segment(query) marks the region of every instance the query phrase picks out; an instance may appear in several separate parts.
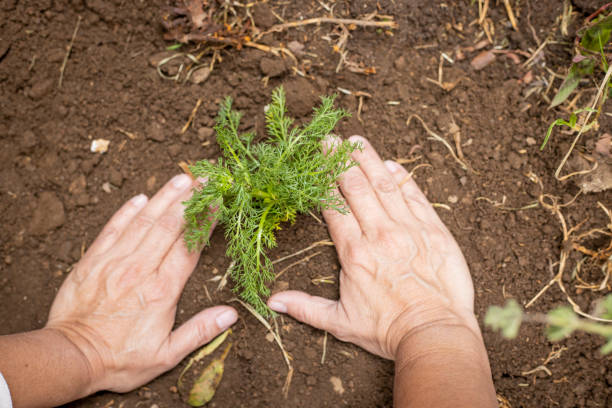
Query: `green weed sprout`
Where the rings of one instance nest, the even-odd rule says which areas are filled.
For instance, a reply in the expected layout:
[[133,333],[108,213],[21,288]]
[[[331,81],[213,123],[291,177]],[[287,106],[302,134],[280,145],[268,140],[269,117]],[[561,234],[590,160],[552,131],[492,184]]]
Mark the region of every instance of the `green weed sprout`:
[[[578,54],[573,58],[571,66],[567,75],[554,98],[551,102],[551,108],[559,105],[565,101],[578,86],[583,78],[594,75],[596,66],[599,66],[604,72],[608,71],[609,67],[604,49],[610,40],[612,32],[612,14],[606,15],[603,14],[598,17],[589,25],[582,29],[579,33],[581,40],[578,47]],[[580,109],[572,113],[569,120],[557,119],[550,125],[545,138],[540,148],[542,150],[546,145],[555,126],[567,126],[576,131],[577,114],[592,111],[594,109],[586,108]],[[612,93],[612,82],[608,80],[596,111],[596,118],[592,121],[584,125],[586,131],[594,126],[601,111],[604,102]]]
[[265,251],[276,246],[275,232],[283,222],[294,222],[297,214],[307,213],[312,210],[333,209],[343,213],[347,211],[343,198],[335,193],[334,184],[340,175],[356,164],[349,156],[360,145],[345,141],[326,151],[322,151],[322,142],[340,120],[349,115],[346,111],[334,108],[334,97],[323,97],[320,106],[315,109],[311,121],[303,126],[293,126],[294,120],[287,116],[284,90],[280,87],[273,91],[271,104],[267,106],[266,116],[267,140],[254,144],[255,133],[238,133],[241,113],[232,110],[232,100],[228,97],[221,105],[215,128],[222,156],[215,165],[204,159],[189,167],[194,177],[205,177],[208,181],[195,189],[191,198],[186,202],[184,216],[186,221],[185,240],[189,249],[193,250],[207,244],[211,228],[216,221],[223,225],[228,243],[227,254],[235,263],[231,271],[231,276],[235,283],[234,290],[264,316],[270,316],[270,311],[262,298],[270,295],[266,284],[274,279],[272,264]]
[[[490,327],[494,330],[501,330],[503,337],[510,339],[517,337],[519,329],[523,321],[530,321],[547,325],[547,338],[552,341],[559,341],[569,336],[576,330],[603,336],[606,342],[600,350],[603,355],[612,353],[612,325],[580,318],[570,307],[566,306],[556,308],[543,315],[533,315],[525,314],[515,299],[510,299],[504,307],[493,306],[488,309],[485,318],[485,325]],[[607,295],[600,304],[602,311],[602,318],[608,320],[612,319],[612,295]]]

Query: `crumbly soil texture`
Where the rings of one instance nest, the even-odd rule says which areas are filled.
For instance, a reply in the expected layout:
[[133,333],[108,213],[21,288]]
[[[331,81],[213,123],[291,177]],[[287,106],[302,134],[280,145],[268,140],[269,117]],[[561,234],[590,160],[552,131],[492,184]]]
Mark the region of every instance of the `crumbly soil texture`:
[[[334,47],[343,31],[333,24],[302,26],[264,35],[257,42],[273,47],[290,46],[298,61],[250,47],[221,49],[209,78],[180,83],[162,78],[153,65],[173,42],[165,41],[161,17],[168,4],[165,0],[141,1],[63,0],[2,0],[0,10],[0,335],[44,327],[53,297],[78,258],[121,204],[139,192],[151,195],[179,170],[178,163],[219,157],[212,128],[220,100],[230,94],[244,115],[243,128],[264,132],[264,108],[274,87],[284,85],[291,115],[306,120],[321,94],[339,93],[338,104],[353,114],[337,128],[340,136],[365,135],[385,159],[402,159],[409,171],[417,166],[414,176],[462,247],[474,280],[476,314],[481,324],[487,307],[515,297],[524,306],[553,276],[563,243],[559,218],[537,202],[542,193],[557,196],[560,202],[570,202],[580,189],[572,179],[560,183],[553,175],[574,136],[556,130],[544,151],[538,148],[551,121],[568,113],[548,108],[548,102],[562,81],[549,73],[565,74],[570,63],[575,33],[587,16],[605,2],[575,1],[567,37],[559,29],[563,1],[510,1],[517,18],[517,30],[512,29],[503,2],[491,2],[487,15],[491,40],[501,49],[521,52],[494,54],[496,59],[478,71],[470,63],[480,52],[493,49],[490,43],[480,50],[470,48],[487,38],[478,22],[478,3],[466,0],[434,1],[271,1],[250,7],[253,22],[262,31],[277,23],[326,16],[362,19],[373,13],[392,16],[400,28],[392,30],[348,26],[344,65]],[[282,354],[265,329],[251,314],[234,302],[241,315],[231,334],[232,348],[225,361],[225,373],[210,407],[391,407],[393,363],[376,357],[284,316],[277,319],[279,331],[295,371],[286,397],[282,389],[288,372]],[[510,342],[483,327],[494,382],[500,401],[513,407],[612,407],[612,363],[598,352],[602,339],[579,333],[555,345],[547,340],[542,327],[524,326],[518,338]],[[230,285],[219,292],[214,278],[228,269],[223,232],[218,228],[187,285],[177,311],[177,326],[207,306],[229,302],[234,296]],[[287,270],[271,287],[273,291],[290,288],[332,298],[338,297],[339,264],[333,247],[320,247],[304,254],[321,253]],[[184,404],[175,386],[184,363],[135,391],[123,395],[103,392],[73,403],[73,407],[176,407]],[[274,260],[329,237],[325,226],[312,216],[302,216],[278,233],[278,246],[270,253]],[[610,207],[612,194],[605,192],[582,194],[561,212],[570,227],[586,220],[580,231],[605,227],[609,221],[597,202]],[[581,289],[572,271],[583,256],[573,250],[564,281],[570,295],[585,312],[593,311],[596,301],[609,291]],[[454,149],[456,135],[469,170],[462,169],[444,145],[431,139],[416,118],[407,126],[408,117],[417,113],[431,130],[447,139]],[[567,303],[567,297],[554,285],[529,310],[543,312]],[[590,152],[598,134],[610,128],[610,116],[602,114],[599,131],[586,134],[578,144],[578,151]],[[597,266],[585,261],[579,278],[597,286],[603,277]],[[585,106],[593,96],[595,83],[585,83],[577,106]],[[591,249],[603,249],[608,243],[600,234],[582,242]],[[93,139],[110,140],[107,153],[89,151]],[[548,36],[552,40],[527,67],[522,65]],[[199,98],[202,102],[186,132],[181,132]],[[162,71],[171,76],[178,68],[169,63]],[[437,84],[441,57],[444,89]],[[69,59],[64,60],[80,17]],[[558,353],[539,370],[552,350]],[[275,265],[279,270],[300,257]]]

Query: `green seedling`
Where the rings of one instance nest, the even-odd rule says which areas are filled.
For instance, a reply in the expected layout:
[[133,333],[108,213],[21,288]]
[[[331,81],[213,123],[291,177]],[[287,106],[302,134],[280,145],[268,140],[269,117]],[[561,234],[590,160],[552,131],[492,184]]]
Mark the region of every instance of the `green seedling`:
[[[609,354],[612,350],[612,325],[585,319],[580,317],[569,307],[565,306],[556,308],[544,315],[534,315],[526,314],[514,299],[510,299],[504,307],[494,306],[490,307],[485,316],[485,324],[495,330],[501,330],[503,336],[509,339],[516,338],[522,322],[526,321],[547,324],[547,338],[552,341],[559,341],[569,336],[576,331],[581,331],[602,336],[607,341],[600,350],[602,354]],[[612,295],[607,295],[600,304],[601,319],[610,320],[612,316]]]
[[[597,65],[606,73],[609,69],[606,54],[604,49],[610,40],[612,32],[612,14],[606,16],[602,14],[589,25],[579,32],[581,39],[578,48],[578,54],[574,58],[568,74],[551,103],[551,107],[556,107],[565,101],[579,85],[582,79],[590,76],[594,76]],[[590,109],[580,109],[572,113],[568,121],[557,119],[550,125],[541,149],[546,145],[555,126],[567,126],[575,130],[579,112],[596,112],[595,118],[582,126],[584,131],[588,130],[596,124],[604,102],[612,92],[612,84],[610,77],[606,75],[604,87],[599,101],[596,110]]]
[[314,110],[312,120],[302,126],[293,126],[294,120],[287,116],[284,90],[280,88],[273,91],[271,104],[266,107],[266,124],[268,139],[255,144],[253,132],[239,133],[241,114],[232,110],[232,101],[229,97],[222,103],[215,128],[222,156],[215,165],[205,159],[190,167],[193,176],[208,180],[195,190],[190,200],[186,202],[185,215],[186,225],[185,240],[190,251],[207,244],[212,226],[217,222],[223,225],[228,243],[227,254],[235,263],[230,273],[235,283],[234,290],[263,316],[270,316],[270,311],[262,298],[269,295],[268,283],[274,278],[271,262],[265,252],[276,245],[275,232],[285,222],[294,222],[296,216],[313,210],[332,209],[343,213],[347,211],[344,200],[335,193],[334,185],[339,176],[356,164],[349,156],[360,145],[346,141],[338,142],[332,149],[322,150],[322,143],[340,120],[349,115],[343,110],[334,108],[334,97],[323,97],[321,105]]
[[[561,119],[556,119],[549,127],[545,138],[540,148],[542,150],[543,150],[549,139],[555,126],[566,126],[573,130],[577,130],[577,123],[578,115],[583,112],[596,112],[596,110],[589,108],[584,108],[576,111],[571,114],[568,121]],[[585,125],[585,131],[589,130],[595,123],[595,120]]]

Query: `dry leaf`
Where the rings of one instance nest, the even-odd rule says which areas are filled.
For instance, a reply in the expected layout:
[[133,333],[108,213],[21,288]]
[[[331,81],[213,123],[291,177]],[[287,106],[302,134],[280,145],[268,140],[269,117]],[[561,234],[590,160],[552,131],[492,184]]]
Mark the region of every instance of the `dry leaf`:
[[480,70],[484,68],[493,62],[496,58],[495,54],[491,51],[484,51],[479,54],[473,59],[470,64],[475,70]]
[[200,350],[195,356],[190,359],[188,363],[182,371],[178,378],[177,382],[180,388],[182,378],[187,371],[192,365],[195,361],[196,363],[206,356],[212,353],[224,342],[228,335],[232,332],[230,328],[204,346]]
[[224,361],[227,356],[232,345],[232,343],[230,343],[219,358],[212,361],[209,366],[205,368],[200,376],[196,381],[190,392],[187,403],[194,407],[200,407],[207,403],[213,398],[217,388],[222,378],[224,370]]

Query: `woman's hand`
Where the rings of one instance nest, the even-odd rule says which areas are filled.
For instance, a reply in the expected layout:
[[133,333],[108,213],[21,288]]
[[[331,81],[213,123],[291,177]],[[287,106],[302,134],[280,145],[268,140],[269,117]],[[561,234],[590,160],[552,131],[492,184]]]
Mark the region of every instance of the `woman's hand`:
[[340,273],[340,299],[336,301],[292,291],[279,293],[270,298],[268,304],[274,310],[287,313],[299,320],[329,332],[341,340],[352,342],[375,354],[395,360],[400,343],[420,333],[443,326],[461,326],[473,333],[474,339],[480,341],[480,332],[473,313],[473,289],[470,274],[461,252],[455,241],[415,182],[401,165],[391,161],[383,162],[368,142],[360,137],[352,137],[352,141],[362,143],[363,150],[354,152],[353,157],[360,165],[347,171],[339,180],[339,186],[350,208],[350,213],[344,215],[332,210],[323,213],[337,250],[342,269]]
[[233,324],[237,318],[236,310],[227,306],[219,306],[202,311],[173,331],[177,303],[186,282],[197,264],[199,252],[188,252],[183,241],[183,202],[189,198],[193,184],[187,174],[173,177],[149,202],[144,194],[134,197],[115,214],[64,282],[53,303],[45,330],[54,331],[72,343],[83,357],[88,368],[90,379],[89,393],[104,390],[124,392],[134,389],[175,366],[193,350],[209,341]]

